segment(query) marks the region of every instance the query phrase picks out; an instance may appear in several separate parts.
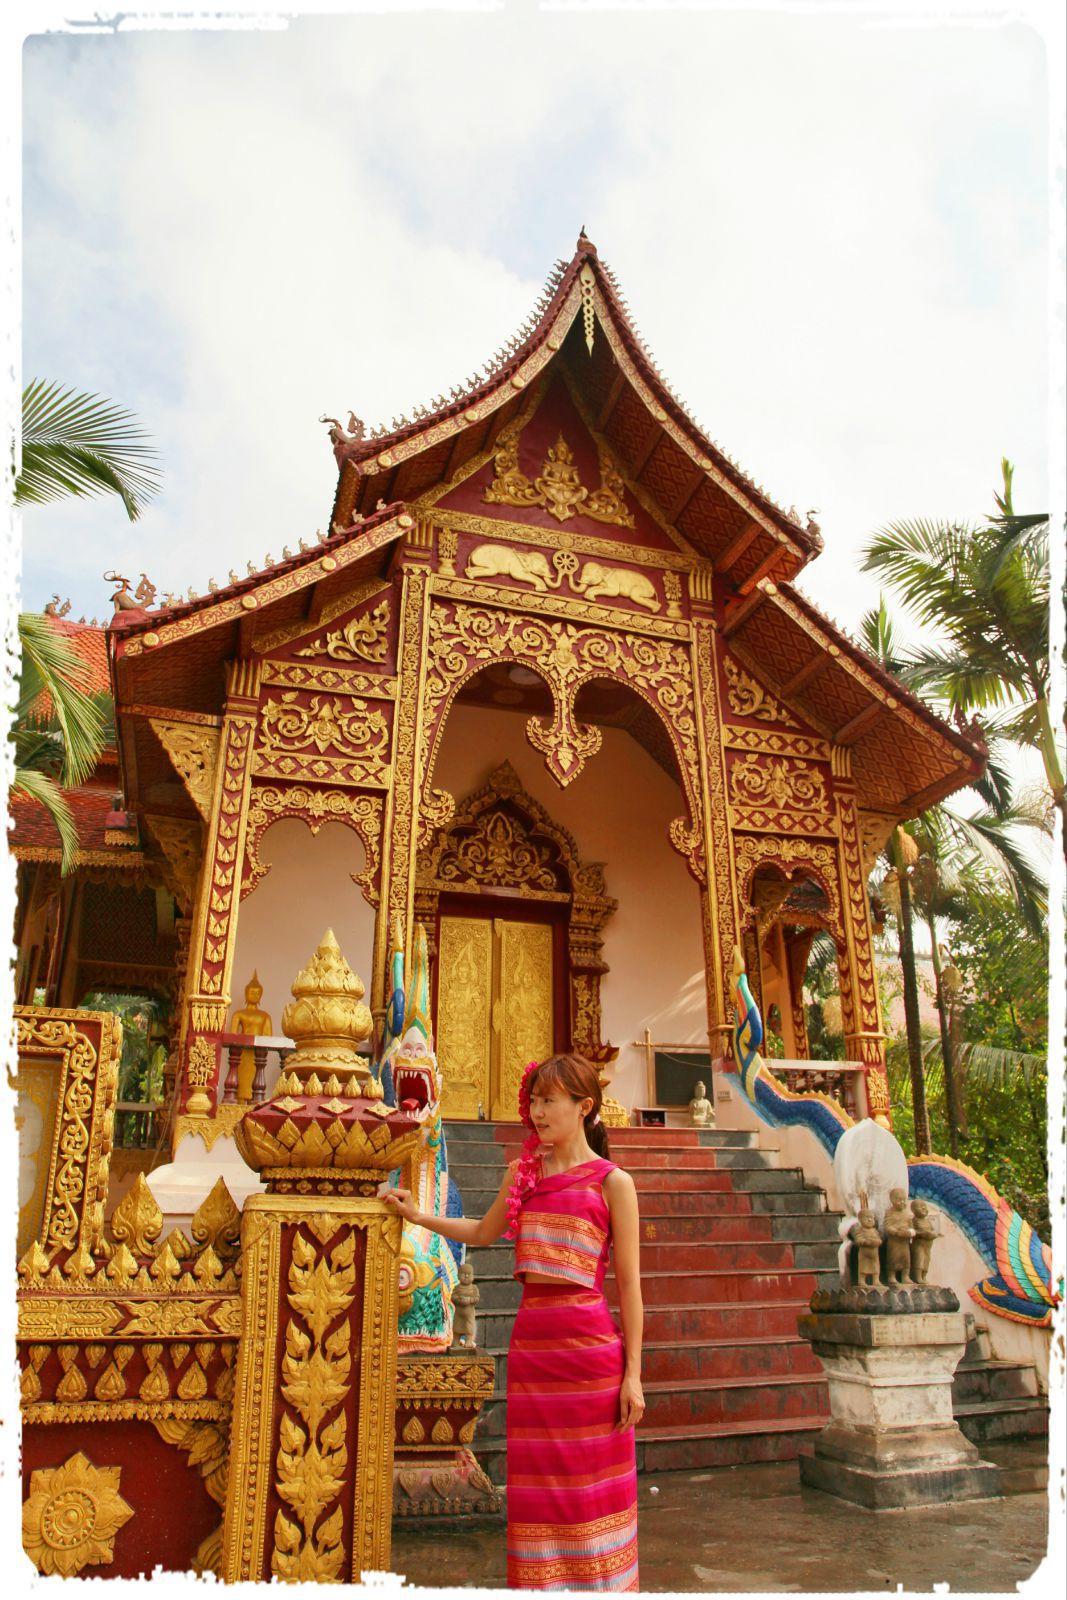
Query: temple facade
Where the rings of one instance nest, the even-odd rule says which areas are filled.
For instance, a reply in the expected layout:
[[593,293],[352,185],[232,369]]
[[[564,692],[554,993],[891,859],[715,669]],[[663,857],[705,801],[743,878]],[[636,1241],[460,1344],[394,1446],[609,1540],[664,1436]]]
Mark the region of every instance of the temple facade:
[[[226,1038],[254,972],[264,1020],[279,1017],[293,973],[329,925],[382,1012],[391,927],[427,926],[446,1117],[511,1119],[523,1063],[553,1049],[579,1049],[605,1066],[617,1117],[663,1098],[655,1063],[663,1050],[729,1069],[731,951],[741,945],[755,993],[789,1061],[809,1057],[802,992],[811,939],[823,929],[837,950],[845,1045],[860,1111],[889,1112],[866,880],[890,827],[969,781],[981,770],[983,750],[930,712],[800,593],[793,581],[822,548],[817,526],[779,508],[699,429],[659,375],[593,245],[583,237],[572,260],[555,268],[534,319],[507,348],[485,382],[386,434],[330,426],[338,475],[327,535],[198,598],[144,609],[126,594],[106,633],[117,726],[117,771],[98,784],[105,838],[79,871],[85,885],[50,937],[29,897],[23,909],[24,999],[44,977],[52,1003],[77,1004],[89,981],[164,988],[174,1001],[170,1074],[179,1083],[174,1146],[224,1115],[227,1136],[244,1097],[227,1096]],[[14,848],[41,873],[42,844],[29,836],[23,807]],[[131,903],[109,919],[96,905],[121,888]]]

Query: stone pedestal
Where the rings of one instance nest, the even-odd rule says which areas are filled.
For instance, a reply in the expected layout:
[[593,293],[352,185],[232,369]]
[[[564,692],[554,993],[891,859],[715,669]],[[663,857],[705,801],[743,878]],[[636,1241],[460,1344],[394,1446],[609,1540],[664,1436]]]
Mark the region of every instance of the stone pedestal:
[[799,1332],[808,1339],[827,1372],[832,1419],[816,1440],[814,1454],[799,1461],[802,1482],[871,1509],[886,1509],[994,1496],[1000,1492],[998,1469],[981,1458],[953,1420],[951,1382],[966,1345],[965,1318],[958,1312],[916,1312],[908,1314],[814,1313],[799,1319]]

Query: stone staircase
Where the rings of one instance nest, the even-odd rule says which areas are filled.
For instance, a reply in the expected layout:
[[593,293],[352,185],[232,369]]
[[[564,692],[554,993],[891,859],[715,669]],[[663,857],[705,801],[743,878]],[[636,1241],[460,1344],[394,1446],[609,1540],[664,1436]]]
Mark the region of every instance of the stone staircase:
[[[797,1333],[797,1320],[817,1286],[837,1281],[837,1217],[826,1210],[823,1192],[808,1185],[799,1170],[777,1168],[752,1133],[705,1130],[610,1129],[612,1158],[631,1172],[637,1186],[642,1219],[642,1281],[645,1305],[643,1382],[648,1410],[637,1436],[639,1473],[791,1458],[828,1420],[828,1407],[821,1366]],[[513,1278],[513,1245],[502,1243],[470,1254],[481,1296],[478,1312],[479,1344],[495,1357],[496,1393],[475,1434],[474,1450],[494,1481],[504,1482],[506,1350],[522,1288]],[[516,1124],[446,1123],[450,1176],[461,1190],[466,1214],[481,1215],[498,1191],[506,1162],[519,1152],[523,1130]],[[605,1287],[613,1307],[617,1299],[611,1271]]]
[[[807,1183],[800,1169],[778,1168],[773,1155],[758,1148],[758,1134],[734,1131],[630,1128],[610,1130],[611,1154],[635,1179],[641,1212],[641,1264],[645,1311],[643,1379],[647,1410],[637,1436],[637,1471],[647,1473],[794,1458],[828,1420],[827,1392],[820,1363],[796,1331],[814,1288],[837,1283],[838,1214],[828,1211],[823,1190]],[[969,1342],[953,1386],[955,1416],[966,1436],[984,1446],[1039,1441],[1048,1433],[1048,1406],[1031,1365],[992,1359],[987,1331],[968,1316]],[[506,1351],[522,1288],[513,1277],[513,1245],[503,1242],[470,1254],[481,1296],[478,1311],[479,1345],[495,1358],[495,1395],[484,1411],[473,1444],[493,1482],[504,1483]],[[483,1215],[498,1191],[506,1163],[519,1153],[524,1131],[516,1124],[447,1122],[449,1174],[461,1191],[466,1215]],[[613,1308],[618,1302],[610,1269],[605,1288]],[[1039,1468],[1028,1460],[1024,1480],[1029,1483]]]

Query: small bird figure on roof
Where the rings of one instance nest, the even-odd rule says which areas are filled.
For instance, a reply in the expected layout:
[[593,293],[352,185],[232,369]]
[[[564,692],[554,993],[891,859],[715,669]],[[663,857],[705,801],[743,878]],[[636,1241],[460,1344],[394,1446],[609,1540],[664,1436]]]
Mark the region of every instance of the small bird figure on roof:
[[45,614],[62,617],[68,615],[71,609],[71,602],[69,598],[61,602],[57,592],[44,607]]
[[293,553],[286,543],[282,549],[282,560],[287,561],[293,559]]
[[257,570],[252,561],[248,560],[246,567],[246,572],[248,576],[253,576],[257,575]]
[[208,592],[214,594],[219,592],[219,584],[210,576],[207,584]]
[[240,580],[236,571],[231,568],[228,572],[228,582],[232,585],[237,584]]
[[194,588],[190,585],[187,590],[187,601],[192,602],[196,600],[198,596]]
[[263,570],[267,570],[275,564],[272,555],[268,552],[267,552],[264,559]]
[[298,542],[300,552],[305,553],[309,551],[312,547],[307,544],[301,535]]

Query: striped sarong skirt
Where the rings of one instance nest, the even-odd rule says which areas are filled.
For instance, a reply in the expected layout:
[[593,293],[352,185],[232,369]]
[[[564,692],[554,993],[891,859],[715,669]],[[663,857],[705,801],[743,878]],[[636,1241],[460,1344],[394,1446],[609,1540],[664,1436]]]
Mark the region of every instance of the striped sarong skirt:
[[616,1431],[624,1363],[624,1344],[603,1293],[561,1281],[557,1284],[526,1283],[508,1349],[506,1454],[508,1586],[517,1589],[637,1591],[638,1586],[637,1495],[634,1430]]

